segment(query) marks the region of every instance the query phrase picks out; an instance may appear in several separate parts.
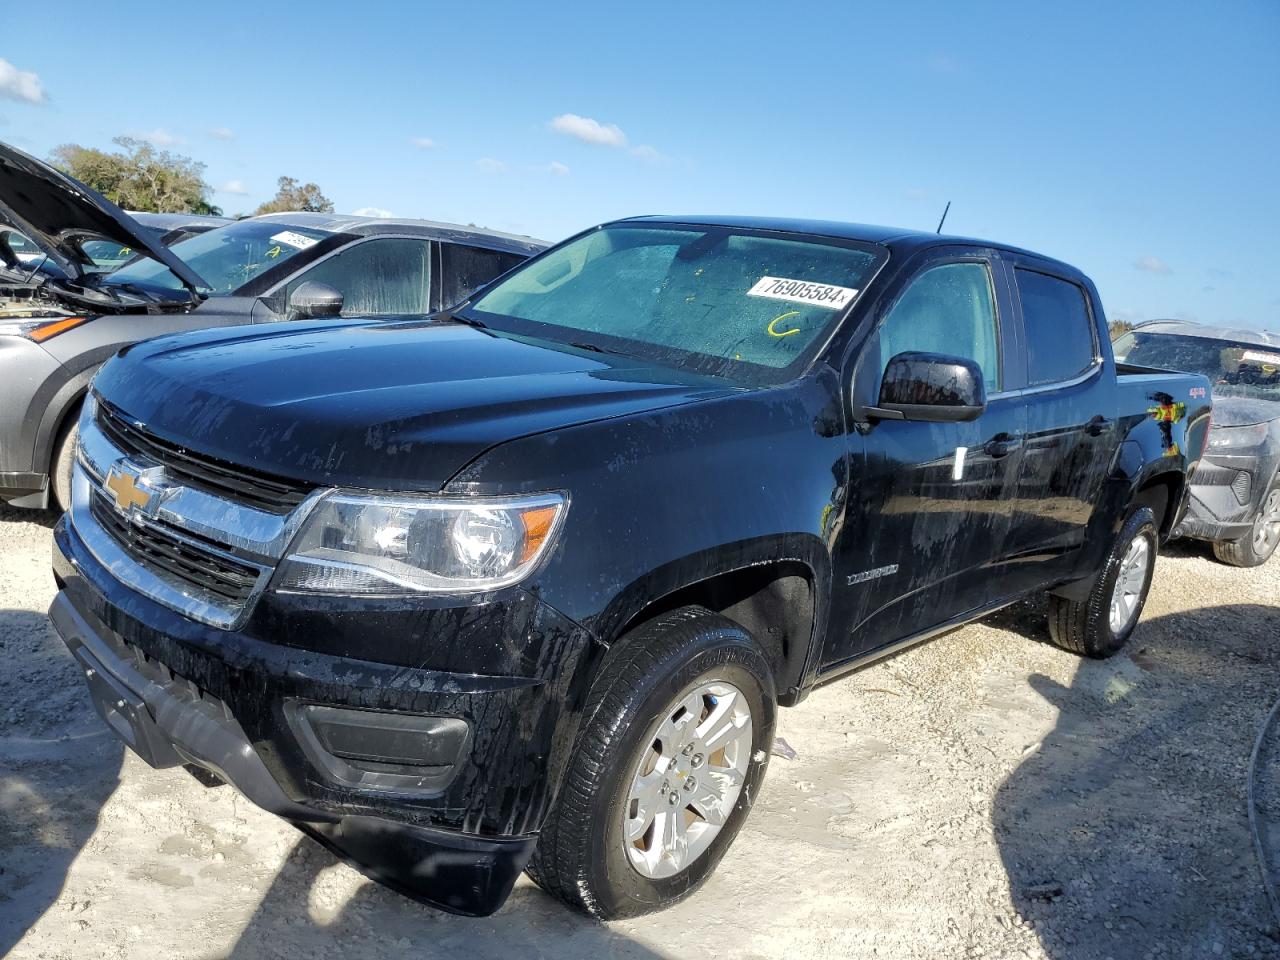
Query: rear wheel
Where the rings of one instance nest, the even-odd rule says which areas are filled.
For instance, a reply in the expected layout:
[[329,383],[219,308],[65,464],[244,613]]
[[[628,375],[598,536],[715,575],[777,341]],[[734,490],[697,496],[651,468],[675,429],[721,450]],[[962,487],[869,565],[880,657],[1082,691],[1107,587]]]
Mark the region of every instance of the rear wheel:
[[664,908],[691,894],[707,879],[745,821],[765,771],[774,729],[774,685],[767,662],[744,629],[704,608],[687,607],[659,617],[625,637],[605,664],[589,699],[567,778],[543,828],[529,871],[539,885],[565,902],[602,920],[633,916]]
[[1158,543],[1154,515],[1148,507],[1137,507],[1127,517],[1102,568],[1095,579],[1087,598],[1076,600],[1054,595],[1049,598],[1049,628],[1052,641],[1061,648],[1080,655],[1096,658],[1110,657],[1121,649],[1137,624],[1151,584]]
[[1275,483],[1265,497],[1255,518],[1252,532],[1239,540],[1213,542],[1214,555],[1221,561],[1239,567],[1254,567],[1265,563],[1272,555],[1280,544],[1280,478]]

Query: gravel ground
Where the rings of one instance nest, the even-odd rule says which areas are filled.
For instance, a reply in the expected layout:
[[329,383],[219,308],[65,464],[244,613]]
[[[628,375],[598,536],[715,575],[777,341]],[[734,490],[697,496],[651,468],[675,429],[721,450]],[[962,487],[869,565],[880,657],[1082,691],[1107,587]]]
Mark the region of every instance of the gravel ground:
[[[756,809],[715,876],[694,899],[657,916],[603,926],[571,914],[523,879],[503,911],[486,920],[439,915],[371,883],[226,787],[206,787],[182,770],[155,771],[122,750],[92,713],[78,673],[43,617],[54,590],[48,570],[50,518],[0,509],[0,955],[19,957],[358,957],[450,956],[591,958],[1002,957],[1021,958],[1280,957],[1280,931],[1268,907],[1250,838],[1246,805],[1247,767],[1255,736],[1280,687],[1280,561],[1250,572],[1219,566],[1200,546],[1176,544],[1160,559],[1151,601],[1126,653],[1106,662],[1082,662],[1045,644],[1043,610],[1034,603],[1017,607],[814,692],[804,705],[782,713],[779,732],[798,754],[794,761],[775,757]],[[1267,806],[1280,817],[1280,793]]]

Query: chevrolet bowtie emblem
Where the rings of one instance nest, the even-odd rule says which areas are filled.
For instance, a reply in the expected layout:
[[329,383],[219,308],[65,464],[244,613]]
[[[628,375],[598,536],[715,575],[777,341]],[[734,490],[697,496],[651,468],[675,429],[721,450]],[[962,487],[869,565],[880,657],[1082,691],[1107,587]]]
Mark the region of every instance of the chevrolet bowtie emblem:
[[106,480],[105,487],[113,494],[117,508],[127,513],[134,505],[140,509],[145,508],[150,501],[152,496],[150,492],[138,486],[137,478],[125,473],[118,472],[114,467]]

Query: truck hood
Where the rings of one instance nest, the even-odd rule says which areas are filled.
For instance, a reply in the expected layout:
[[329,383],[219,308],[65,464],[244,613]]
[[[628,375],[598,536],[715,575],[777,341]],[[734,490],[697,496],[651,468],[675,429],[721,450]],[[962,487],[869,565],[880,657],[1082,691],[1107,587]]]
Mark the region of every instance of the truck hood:
[[163,263],[194,295],[199,287],[207,287],[203,280],[156,237],[151,235],[120,208],[93,190],[45,163],[9,145],[0,143],[0,220],[29,238],[68,276],[77,280],[85,280],[87,259],[80,249],[79,242],[91,238],[103,238],[132,248]]
[[406,321],[322,321],[220,329],[159,338],[127,348],[100,371],[94,385],[100,397],[159,437],[235,465],[308,483],[392,490],[437,490],[477,455],[503,441],[585,422],[663,408],[736,392],[742,388],[626,357],[592,353],[557,344],[436,320]]

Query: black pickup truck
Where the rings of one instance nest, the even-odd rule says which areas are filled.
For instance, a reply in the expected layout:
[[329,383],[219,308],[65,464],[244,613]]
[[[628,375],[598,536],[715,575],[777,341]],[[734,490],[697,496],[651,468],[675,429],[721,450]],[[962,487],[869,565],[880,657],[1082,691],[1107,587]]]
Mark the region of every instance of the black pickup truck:
[[708,876],[742,825],[766,771],[778,705],[797,704],[813,686],[1021,599],[1048,590],[1051,640],[1086,657],[1114,654],[1133,631],[1150,584],[1158,545],[1180,517],[1189,469],[1204,453],[1210,413],[1206,378],[1116,365],[1095,288],[1078,270],[1035,254],[991,243],[847,224],[753,219],[643,218],[603,224],[543,253],[447,313],[390,323],[335,319],[167,336],[126,348],[99,372],[82,416],[71,511],[56,527],[54,624],[80,663],[105,721],[150,764],[206,767],[380,881],[444,910],[484,915],[501,905],[523,869],[550,893],[600,918],[634,915],[680,900]]

